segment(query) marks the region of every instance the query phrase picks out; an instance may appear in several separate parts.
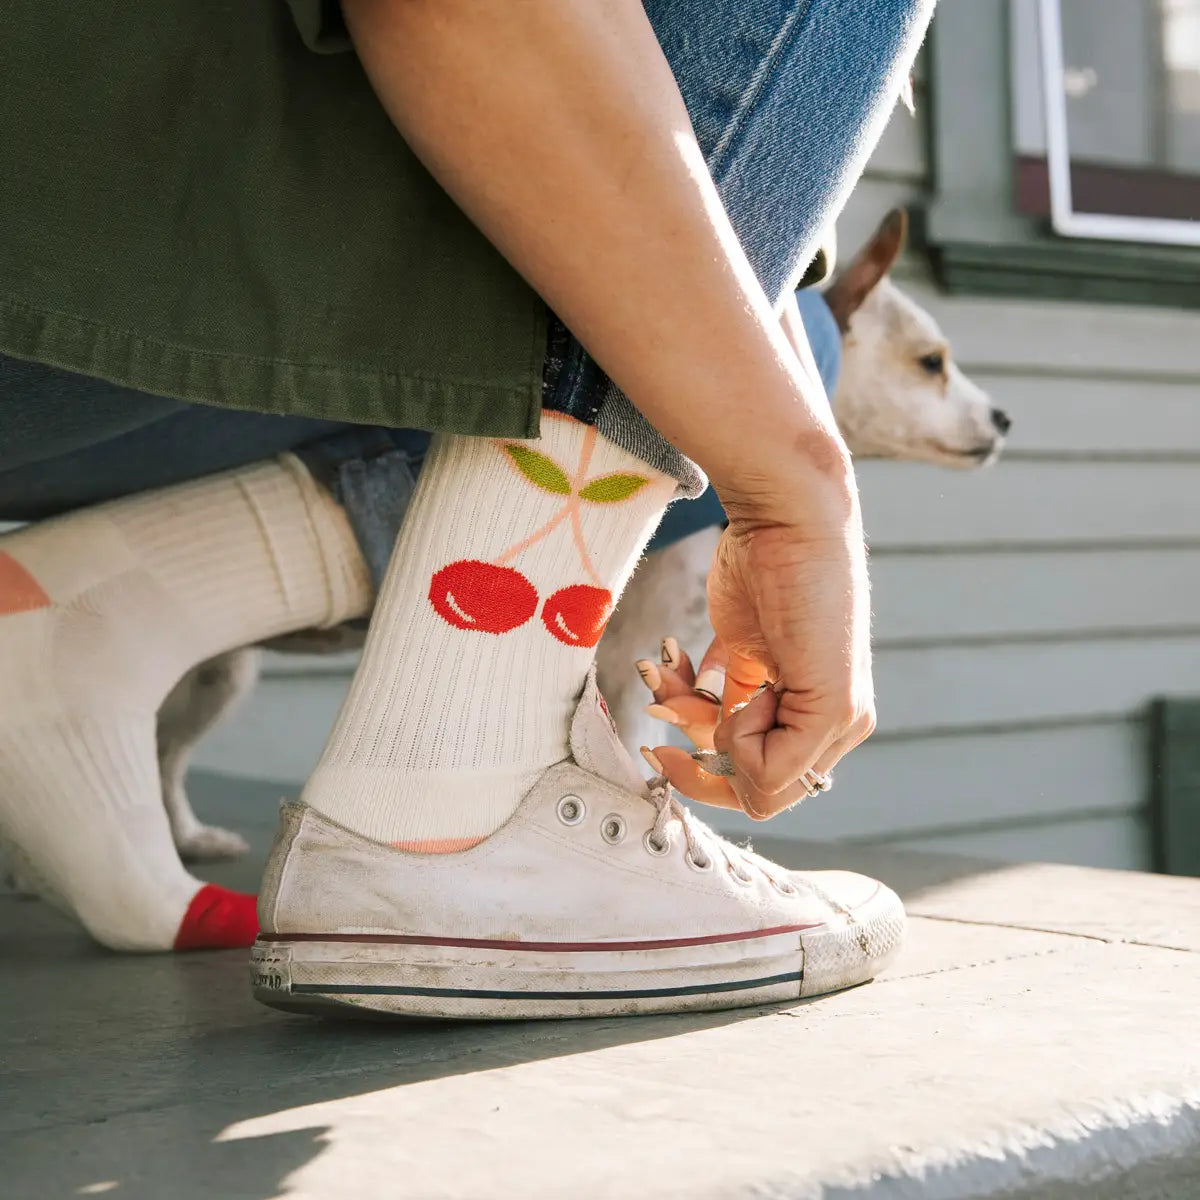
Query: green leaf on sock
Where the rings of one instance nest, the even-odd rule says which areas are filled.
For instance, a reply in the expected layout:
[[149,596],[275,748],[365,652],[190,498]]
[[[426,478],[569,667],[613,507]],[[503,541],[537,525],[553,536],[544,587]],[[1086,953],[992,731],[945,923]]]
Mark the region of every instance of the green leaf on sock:
[[543,490],[557,494],[568,495],[572,492],[569,478],[552,458],[528,447],[510,442],[504,448],[524,476],[533,484]]
[[617,503],[630,498],[650,481],[645,477],[630,473],[614,473],[591,480],[579,493],[582,499],[597,503]]

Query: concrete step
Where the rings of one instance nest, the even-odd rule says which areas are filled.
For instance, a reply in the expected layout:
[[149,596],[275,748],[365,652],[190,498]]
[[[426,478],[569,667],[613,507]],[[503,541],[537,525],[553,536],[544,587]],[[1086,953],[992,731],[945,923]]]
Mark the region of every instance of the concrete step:
[[[0,1194],[7,1200],[110,1194],[120,1200],[226,1198],[521,1197],[749,1197],[796,1200],[1197,1200],[1200,1191],[1200,881],[1040,864],[1018,865],[762,838],[757,847],[792,865],[849,867],[879,875],[902,893],[913,919],[909,945],[886,977],[850,992],[788,1007],[683,1017],[512,1025],[347,1025],[285,1017],[254,1005],[246,989],[244,953],[121,958],[101,952],[41,903],[0,896]],[[244,829],[261,855],[278,790],[212,777],[197,782],[206,816]],[[254,861],[204,872],[243,885],[258,868]]]

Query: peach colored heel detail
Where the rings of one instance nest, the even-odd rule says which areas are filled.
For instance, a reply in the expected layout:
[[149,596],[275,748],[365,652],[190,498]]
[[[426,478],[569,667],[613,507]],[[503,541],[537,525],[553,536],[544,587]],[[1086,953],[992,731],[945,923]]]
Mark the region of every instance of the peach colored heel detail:
[[28,570],[7,553],[0,552],[0,615],[7,615],[49,607],[52,601],[41,586]]
[[413,853],[434,854],[446,854],[464,851],[480,844],[486,837],[458,837],[456,838],[430,839],[407,841],[400,841],[392,843],[395,848]]

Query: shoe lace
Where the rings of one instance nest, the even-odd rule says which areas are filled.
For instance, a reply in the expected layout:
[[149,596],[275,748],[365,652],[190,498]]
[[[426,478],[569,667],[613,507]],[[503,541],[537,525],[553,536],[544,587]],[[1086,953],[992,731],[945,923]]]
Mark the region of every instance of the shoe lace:
[[680,827],[688,855],[698,868],[705,870],[716,859],[723,860],[727,869],[743,882],[751,882],[756,871],[781,890],[789,893],[794,890],[792,882],[780,874],[781,869],[750,851],[734,844],[717,834],[678,799],[675,790],[665,776],[657,775],[649,781],[648,798],[657,812],[648,836],[658,846],[669,845],[671,824],[676,821]]

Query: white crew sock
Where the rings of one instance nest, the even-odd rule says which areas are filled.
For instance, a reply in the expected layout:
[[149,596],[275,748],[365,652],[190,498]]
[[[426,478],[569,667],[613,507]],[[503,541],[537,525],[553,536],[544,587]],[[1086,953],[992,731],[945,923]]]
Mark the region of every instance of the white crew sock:
[[279,460],[106,504],[23,528],[0,539],[0,837],[16,846],[19,864],[104,944],[121,949],[191,948],[244,937],[252,913],[249,899],[201,884],[184,869],[173,846],[158,775],[155,730],[157,707],[184,671],[219,652],[285,632],[360,616],[370,606],[369,576],[343,512],[291,455]]
[[423,852],[451,852],[476,844],[505,823],[542,771],[567,756],[569,722],[605,621],[673,493],[675,482],[571,418],[546,413],[541,440],[505,442],[458,436],[439,436],[424,466],[376,606],[363,658],[328,745],[302,796],[306,803],[366,836]]

